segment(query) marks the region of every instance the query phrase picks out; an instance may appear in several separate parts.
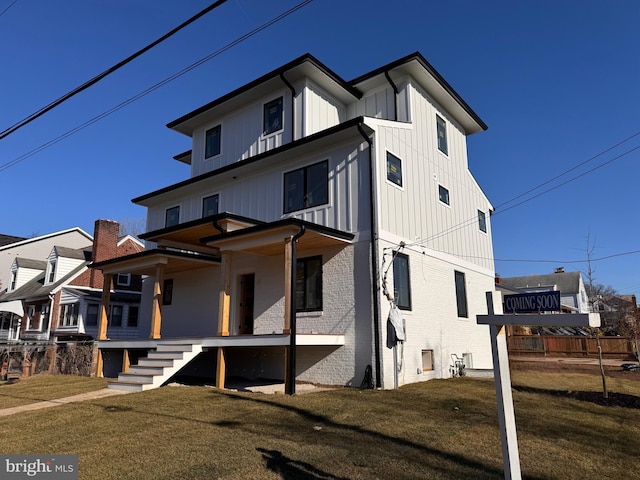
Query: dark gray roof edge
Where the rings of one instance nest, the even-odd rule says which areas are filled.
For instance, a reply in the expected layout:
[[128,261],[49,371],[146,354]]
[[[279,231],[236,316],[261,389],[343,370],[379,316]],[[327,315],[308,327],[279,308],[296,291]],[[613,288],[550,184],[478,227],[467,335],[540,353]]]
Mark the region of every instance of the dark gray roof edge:
[[174,160],[180,160],[189,156],[191,156],[192,152],[191,148],[190,150],[185,151],[174,156],[173,157]]
[[356,78],[348,82],[353,86],[363,81],[374,77],[388,71],[415,60],[419,62],[436,80],[477,123],[485,131],[489,128],[485,123],[462,98],[444,78],[425,58],[420,52],[415,52]]
[[166,256],[170,256],[178,258],[196,258],[208,260],[215,262],[220,262],[220,258],[212,255],[202,254],[198,254],[187,252],[163,249],[151,249],[129,255],[114,258],[100,262],[95,262],[89,265],[90,268],[97,268],[97,269],[124,261],[128,261],[134,259],[143,258],[159,254]]
[[295,218],[286,218],[271,222],[230,232],[203,238],[199,240],[204,243],[216,239],[228,239],[258,232],[265,231],[282,226],[291,225],[308,228],[312,230],[330,235],[347,240],[353,240],[355,234],[348,232],[317,224],[307,221]]
[[210,223],[214,224],[220,220],[229,219],[241,221],[249,223],[259,224],[266,223],[261,221],[247,217],[227,212],[222,212],[217,214],[178,224],[173,226],[155,230],[141,234],[139,238],[145,240],[153,236],[171,233],[193,227]]
[[364,123],[364,117],[359,116],[335,126],[278,147],[237,162],[233,163],[212,171],[199,175],[140,196],[132,199],[132,203],[136,204],[140,202],[153,197],[218,175],[247,165],[248,164],[279,154],[306,144],[321,139]]
[[173,128],[180,124],[193,118],[216,106],[221,104],[247,91],[304,63],[309,62],[313,64],[326,75],[331,78],[353,96],[358,99],[362,97],[362,92],[361,92],[343,79],[308,52],[301,56],[274,70],[200,107],[167,124],[167,128]]

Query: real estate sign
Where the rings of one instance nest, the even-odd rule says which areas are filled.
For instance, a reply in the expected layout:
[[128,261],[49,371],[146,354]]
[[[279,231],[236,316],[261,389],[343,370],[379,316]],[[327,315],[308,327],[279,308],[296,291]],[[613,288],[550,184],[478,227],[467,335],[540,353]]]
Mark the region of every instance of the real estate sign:
[[529,313],[552,312],[561,312],[560,291],[550,291],[548,292],[542,292],[508,295],[503,296],[503,312],[511,314]]

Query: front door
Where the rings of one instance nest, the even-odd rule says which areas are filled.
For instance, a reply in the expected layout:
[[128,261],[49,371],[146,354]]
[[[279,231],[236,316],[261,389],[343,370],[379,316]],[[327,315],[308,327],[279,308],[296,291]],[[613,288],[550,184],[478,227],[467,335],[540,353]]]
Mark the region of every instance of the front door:
[[240,282],[240,335],[246,334],[245,335],[253,334],[254,308],[254,299],[255,273],[241,275]]

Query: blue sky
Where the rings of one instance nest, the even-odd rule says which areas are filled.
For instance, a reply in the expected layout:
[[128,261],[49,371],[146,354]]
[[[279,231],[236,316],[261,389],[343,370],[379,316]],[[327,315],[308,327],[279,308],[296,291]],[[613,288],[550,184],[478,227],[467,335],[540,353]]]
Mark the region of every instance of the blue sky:
[[[95,218],[120,220],[144,218],[145,210],[131,203],[130,199],[189,177],[189,168],[171,158],[190,148],[190,139],[166,128],[166,123],[309,51],[347,81],[417,50],[422,53],[490,127],[488,131],[468,137],[470,170],[497,209],[492,219],[496,271],[503,277],[552,272],[556,267],[586,271],[587,234],[591,238],[595,259],[640,250],[640,223],[637,219],[640,147],[640,135],[534,192],[538,193],[610,160],[610,164],[519,206],[505,202],[585,161],[639,132],[640,80],[639,41],[640,3],[636,1],[536,1],[532,2],[317,0],[189,73],[86,128],[6,169],[2,167],[126,100],[298,4],[300,0],[231,0],[114,74],[0,142],[0,181],[4,189],[0,233],[28,236],[79,226],[91,234]],[[138,50],[208,5],[210,1],[94,0],[17,0],[0,0],[0,42],[2,46],[0,127],[1,131]],[[640,293],[640,252],[593,262],[597,282],[613,286],[622,293]]]

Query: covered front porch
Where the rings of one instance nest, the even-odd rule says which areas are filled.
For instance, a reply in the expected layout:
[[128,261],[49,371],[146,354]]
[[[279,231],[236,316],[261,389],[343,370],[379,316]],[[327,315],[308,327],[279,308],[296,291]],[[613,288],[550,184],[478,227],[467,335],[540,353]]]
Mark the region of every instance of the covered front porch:
[[[146,275],[152,287],[142,301],[150,304],[150,318],[148,338],[109,340],[106,315],[110,299],[110,289],[103,289],[98,328],[96,374],[103,375],[105,356],[122,356],[122,379],[142,380],[140,375],[151,372],[165,376],[182,368],[201,354],[215,352],[215,383],[218,388],[224,388],[228,370],[236,367],[228,365],[228,354],[240,351],[255,351],[268,356],[270,368],[278,364],[288,393],[295,393],[296,361],[298,347],[312,356],[324,351],[331,352],[345,344],[345,336],[309,329],[300,334],[296,330],[296,283],[300,281],[296,273],[297,256],[327,248],[342,248],[350,244],[353,235],[295,219],[286,219],[267,224],[229,214],[220,214],[207,218],[144,234],[143,239],[157,243],[157,248],[92,265],[103,271],[106,286],[112,276],[121,273]],[[132,372],[131,352],[150,352]],[[165,329],[166,315],[170,315],[172,326]],[[194,309],[200,316],[197,322],[191,319]],[[204,333],[192,335],[190,330]]]

